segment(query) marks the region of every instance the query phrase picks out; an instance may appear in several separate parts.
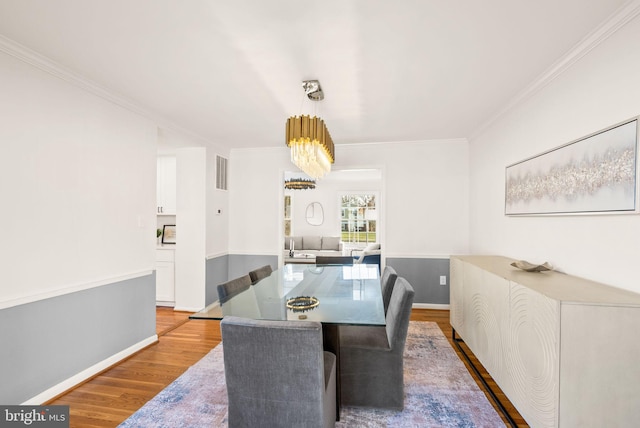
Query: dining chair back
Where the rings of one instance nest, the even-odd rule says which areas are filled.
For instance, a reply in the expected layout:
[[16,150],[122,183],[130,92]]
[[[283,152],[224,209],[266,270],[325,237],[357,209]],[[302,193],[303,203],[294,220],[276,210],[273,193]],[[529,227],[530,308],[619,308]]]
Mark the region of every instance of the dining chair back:
[[217,290],[219,298],[220,303],[223,303],[228,300],[232,297],[247,289],[251,286],[252,282],[250,277],[248,274],[226,282],[217,286]]
[[272,271],[272,269],[271,265],[265,265],[261,267],[256,269],[249,272],[249,275],[251,279],[252,284],[254,284],[263,279],[271,275]]
[[322,325],[318,322],[300,321],[280,321],[258,320],[229,316],[221,321],[222,340],[226,383],[228,399],[228,427],[310,427],[325,428],[334,426],[336,417],[336,358],[334,354],[323,351]]
[[352,265],[354,261],[352,257],[348,256],[316,256],[316,260],[315,265]]
[[387,265],[383,271],[381,278],[381,288],[384,310],[386,316],[394,285],[398,276],[396,271],[392,267]]

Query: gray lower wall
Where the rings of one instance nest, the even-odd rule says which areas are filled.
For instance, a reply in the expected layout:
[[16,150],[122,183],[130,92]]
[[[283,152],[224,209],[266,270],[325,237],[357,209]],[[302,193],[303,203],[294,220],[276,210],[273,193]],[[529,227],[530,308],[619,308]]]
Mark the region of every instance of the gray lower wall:
[[[433,304],[449,304],[449,259],[435,258],[386,258],[386,265],[393,267],[397,272],[399,276],[405,277],[413,287],[415,291],[414,303]],[[446,276],[447,280],[445,285],[440,285],[440,276]]]
[[217,285],[228,281],[229,277],[229,256],[227,255],[217,257],[206,260],[205,285],[205,298],[206,306],[218,300]]
[[138,343],[155,335],[155,273],[149,275],[0,310],[0,404],[20,404],[100,362]]

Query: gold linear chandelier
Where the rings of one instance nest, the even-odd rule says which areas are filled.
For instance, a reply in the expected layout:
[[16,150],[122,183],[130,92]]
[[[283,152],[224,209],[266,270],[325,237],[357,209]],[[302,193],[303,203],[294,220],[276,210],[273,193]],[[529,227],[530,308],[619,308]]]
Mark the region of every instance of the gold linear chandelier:
[[[315,179],[321,178],[331,170],[331,165],[335,160],[334,144],[327,128],[323,120],[314,116],[302,115],[289,117],[286,124],[286,144],[291,150],[291,161],[306,174]],[[309,99],[317,102],[325,98],[318,80],[303,81],[303,87]]]

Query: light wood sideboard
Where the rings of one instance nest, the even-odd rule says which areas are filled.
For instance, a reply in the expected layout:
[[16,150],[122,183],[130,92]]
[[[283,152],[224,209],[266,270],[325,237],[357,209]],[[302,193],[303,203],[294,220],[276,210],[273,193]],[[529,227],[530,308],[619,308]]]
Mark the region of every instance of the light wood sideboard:
[[640,424],[640,295],[635,293],[554,271],[537,273],[525,272],[509,265],[515,260],[500,256],[452,256],[450,264],[450,322],[456,333],[460,336],[524,418],[533,427],[628,427]]

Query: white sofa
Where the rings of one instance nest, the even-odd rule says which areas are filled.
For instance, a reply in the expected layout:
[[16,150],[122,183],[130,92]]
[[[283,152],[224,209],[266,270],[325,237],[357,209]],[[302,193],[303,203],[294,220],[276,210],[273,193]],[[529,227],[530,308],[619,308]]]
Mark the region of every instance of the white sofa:
[[285,236],[284,256],[289,257],[290,246],[293,246],[294,254],[309,254],[315,256],[341,256],[342,254],[343,245],[340,237],[318,236],[305,235],[305,236]]

